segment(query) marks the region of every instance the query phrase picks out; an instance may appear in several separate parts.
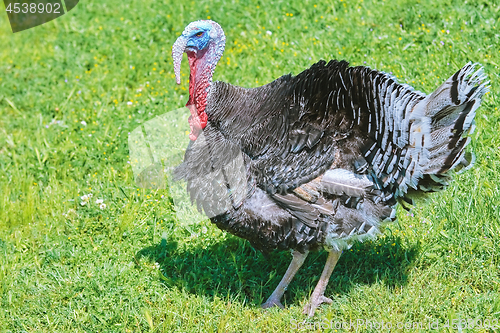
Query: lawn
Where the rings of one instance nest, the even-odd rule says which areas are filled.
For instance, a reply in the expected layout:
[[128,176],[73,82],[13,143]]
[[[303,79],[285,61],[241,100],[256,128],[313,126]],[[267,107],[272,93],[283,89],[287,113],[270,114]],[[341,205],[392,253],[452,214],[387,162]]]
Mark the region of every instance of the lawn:
[[[438,323],[438,332],[458,331],[445,325],[456,320],[477,320],[482,324],[500,319],[500,114],[499,107],[500,7],[494,0],[467,1],[448,0],[344,1],[228,1],[94,1],[86,0],[58,20],[13,35],[2,4],[0,20],[0,332],[261,332],[320,331],[337,323],[337,331],[356,331],[356,326],[339,329],[339,322],[391,324],[394,331],[405,331],[404,325]],[[482,63],[492,86],[478,111],[471,146],[477,157],[475,168],[457,176],[448,189],[419,202],[410,212],[398,209],[398,222],[389,226],[378,240],[357,244],[342,255],[325,293],[334,299],[332,306],[322,306],[312,320],[305,320],[301,310],[319,277],[327,253],[311,254],[285,294],[286,309],[261,310],[260,306],[280,280],[292,257],[288,252],[271,254],[267,259],[245,241],[224,233],[206,221],[181,222],[174,210],[174,202],[167,191],[137,188],[130,162],[128,135],[139,126],[187,103],[187,62],[182,63],[183,84],[176,86],[170,53],[172,44],[189,22],[206,17],[218,21],[227,35],[226,51],[216,70],[215,79],[247,87],[259,86],[289,72],[296,74],[320,59],[345,59],[353,65],[366,65],[386,72],[428,94],[469,61]],[[368,326],[357,331],[378,332],[377,325]],[[468,330],[488,333],[488,327]]]

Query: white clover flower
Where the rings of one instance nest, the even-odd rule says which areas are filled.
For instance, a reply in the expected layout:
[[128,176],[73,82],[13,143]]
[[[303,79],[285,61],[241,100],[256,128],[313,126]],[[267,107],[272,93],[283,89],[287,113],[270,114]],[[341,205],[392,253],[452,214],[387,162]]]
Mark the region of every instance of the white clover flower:
[[83,126],[87,126],[87,123],[83,120],[82,119],[81,123]]
[[107,207],[105,203],[101,203],[99,206],[100,209],[103,210],[107,208],[105,207]]
[[128,101],[127,104],[129,106],[130,106],[134,103],[132,101]]
[[89,194],[81,196],[80,198],[82,201],[80,203],[81,206],[85,206],[89,201],[92,197],[92,195],[90,192]]
[[96,202],[96,204],[102,204],[104,200],[102,199],[97,199]]
[[272,34],[272,32],[268,30],[266,32],[267,35],[271,36]]

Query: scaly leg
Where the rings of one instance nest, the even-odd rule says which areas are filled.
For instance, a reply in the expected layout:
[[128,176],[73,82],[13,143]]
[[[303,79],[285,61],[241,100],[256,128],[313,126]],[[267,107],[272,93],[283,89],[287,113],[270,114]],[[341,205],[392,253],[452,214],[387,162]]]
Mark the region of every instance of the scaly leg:
[[339,258],[343,251],[330,251],[324,268],[320,278],[312,294],[309,302],[304,308],[303,313],[308,315],[310,317],[314,316],[315,311],[320,304],[325,303],[331,304],[333,302],[331,299],[324,296],[324,292],[328,283],[329,279],[336,264]]
[[297,272],[304,262],[308,254],[308,251],[303,254],[299,252],[294,250],[293,253],[293,258],[285,274],[279,284],[271,295],[266,302],[262,304],[262,308],[269,308],[275,306],[282,308],[285,308],[280,301],[289,284]]

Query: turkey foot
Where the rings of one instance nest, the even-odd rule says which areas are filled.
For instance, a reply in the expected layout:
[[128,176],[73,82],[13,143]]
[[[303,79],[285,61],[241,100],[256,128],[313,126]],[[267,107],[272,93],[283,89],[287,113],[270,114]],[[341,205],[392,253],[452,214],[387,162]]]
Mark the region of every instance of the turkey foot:
[[261,304],[263,309],[270,308],[276,306],[283,308],[285,308],[280,301],[289,284],[298,270],[299,270],[306,258],[309,252],[301,253],[297,251],[293,251],[293,257],[291,262],[285,274],[280,282],[274,291],[265,303]]
[[342,252],[340,251],[330,251],[324,268],[319,281],[314,290],[311,296],[309,303],[304,307],[303,314],[307,314],[310,318],[313,316],[316,310],[322,303],[326,303],[330,304],[333,302],[330,298],[323,296],[330,277],[337,262]]
[[311,318],[314,314],[316,309],[323,303],[332,304],[333,300],[323,295],[319,295],[318,297],[313,298],[313,296],[311,296],[310,302],[306,304],[303,311],[303,314],[307,314]]
[[284,309],[284,305],[281,303],[280,299],[269,297],[267,301],[260,306],[264,309],[275,307],[278,307],[282,309]]

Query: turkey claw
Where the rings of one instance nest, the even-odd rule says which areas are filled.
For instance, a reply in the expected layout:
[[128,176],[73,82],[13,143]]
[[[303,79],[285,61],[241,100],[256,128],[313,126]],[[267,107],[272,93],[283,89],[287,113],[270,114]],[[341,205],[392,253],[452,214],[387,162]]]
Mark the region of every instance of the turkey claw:
[[317,308],[323,303],[332,304],[333,300],[323,295],[320,296],[316,298],[312,297],[309,303],[305,305],[303,312],[303,314],[307,314],[310,318],[313,316]]
[[264,303],[260,306],[264,309],[275,307],[280,307],[278,308],[284,309],[284,307],[282,303],[278,300],[272,299],[270,298]]

